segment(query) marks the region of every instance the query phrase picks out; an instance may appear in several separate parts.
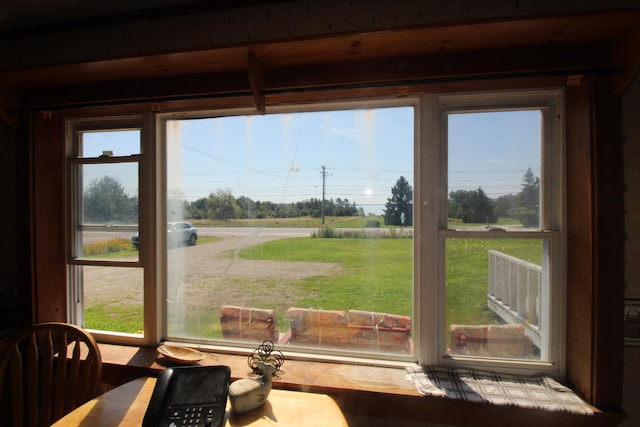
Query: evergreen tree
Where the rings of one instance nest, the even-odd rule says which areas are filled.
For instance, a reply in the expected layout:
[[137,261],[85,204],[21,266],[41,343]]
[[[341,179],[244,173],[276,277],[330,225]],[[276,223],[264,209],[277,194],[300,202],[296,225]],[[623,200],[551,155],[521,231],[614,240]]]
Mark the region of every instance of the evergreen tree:
[[526,227],[539,227],[540,221],[540,178],[535,176],[531,168],[529,167],[522,178],[521,191],[518,195],[519,206],[516,210],[516,218]]
[[405,178],[402,175],[397,181],[394,187],[391,188],[392,195],[387,201],[383,210],[384,222],[386,225],[407,226],[413,226],[413,191],[411,186]]
[[540,198],[540,177],[535,176],[530,166],[525,173],[522,180],[520,198],[520,206],[529,209],[539,210]]

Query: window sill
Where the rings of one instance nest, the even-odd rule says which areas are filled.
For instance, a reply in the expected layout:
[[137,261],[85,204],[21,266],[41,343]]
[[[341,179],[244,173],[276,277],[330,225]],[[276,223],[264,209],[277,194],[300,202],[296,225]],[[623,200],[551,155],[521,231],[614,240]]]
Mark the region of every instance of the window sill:
[[[513,425],[538,427],[539,425],[576,426],[616,426],[625,418],[623,413],[605,413],[594,408],[594,416],[588,416],[521,408],[462,402],[437,397],[423,397],[405,378],[406,372],[403,367],[386,367],[310,361],[286,360],[283,369],[285,373],[273,383],[275,388],[330,394],[337,402],[349,420],[376,418],[398,421],[439,423],[463,426],[480,425],[503,426]],[[157,353],[155,348],[100,344],[104,366],[103,378],[108,388],[118,385],[136,377],[157,375],[159,371],[171,365]],[[232,380],[245,377],[250,373],[246,356],[221,353],[206,353],[207,357],[199,364],[206,365],[226,365],[231,368]]]

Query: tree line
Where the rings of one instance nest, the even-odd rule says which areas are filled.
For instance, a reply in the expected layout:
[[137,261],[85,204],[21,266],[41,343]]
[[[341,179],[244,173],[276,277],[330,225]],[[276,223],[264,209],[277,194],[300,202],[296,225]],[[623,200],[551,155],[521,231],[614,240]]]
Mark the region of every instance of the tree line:
[[[231,192],[219,189],[208,196],[191,202],[186,201],[180,192],[172,192],[168,198],[168,220],[189,219],[204,219],[217,220],[310,217],[320,218],[324,211],[324,216],[366,216],[363,208],[345,198],[322,200],[315,198],[289,203],[276,203],[268,201],[255,201],[245,196],[235,197]],[[539,206],[540,180],[529,167],[522,178],[521,191],[517,194],[507,194],[494,199],[489,198],[481,187],[474,191],[462,190],[452,191],[449,195],[449,218],[460,220],[465,223],[495,223],[499,217],[518,219],[525,227],[534,227],[539,225]],[[85,223],[113,223],[136,224],[138,220],[138,196],[128,196],[122,186],[114,177],[104,176],[91,182],[84,193],[83,219]],[[399,226],[413,226],[413,188],[402,175],[391,189],[391,194],[383,209],[384,225]]]
[[[191,219],[204,219],[219,220],[306,217],[320,218],[323,211],[326,216],[365,216],[364,210],[346,198],[329,199],[324,201],[314,198],[292,203],[276,203],[268,201],[255,201],[248,197],[242,196],[236,198],[230,191],[218,190],[205,197],[191,202],[186,201],[180,193],[175,191],[168,195],[168,220]],[[117,179],[109,176],[94,179],[88,186],[83,195],[83,222],[89,224],[102,224],[109,223],[138,224],[138,196],[128,196],[123,186]]]
[[538,227],[540,222],[540,180],[529,167],[524,174],[521,183],[521,191],[516,194],[509,194],[500,196],[496,199],[489,198],[481,187],[473,191],[463,190],[457,190],[449,193],[449,219],[460,219],[465,223],[496,223],[498,218],[511,218],[516,219],[526,227]]
[[364,215],[363,209],[347,199],[337,198],[324,201],[314,198],[292,203],[276,203],[269,201],[257,201],[245,196],[236,197],[229,191],[219,189],[205,198],[201,198],[190,203],[186,201],[177,194],[170,196],[170,205],[172,197],[175,203],[182,203],[183,211],[186,218],[220,220],[278,218],[307,217],[320,218],[324,209],[325,216],[353,216]]

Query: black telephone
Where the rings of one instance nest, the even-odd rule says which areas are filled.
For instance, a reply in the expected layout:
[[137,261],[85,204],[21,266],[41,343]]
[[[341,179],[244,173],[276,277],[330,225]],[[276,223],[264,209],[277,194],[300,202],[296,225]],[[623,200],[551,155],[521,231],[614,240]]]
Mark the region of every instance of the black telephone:
[[160,372],[143,421],[142,427],[174,427],[183,426],[216,427],[222,426],[225,420],[225,411],[230,380],[230,368],[226,366],[185,366],[168,368]]

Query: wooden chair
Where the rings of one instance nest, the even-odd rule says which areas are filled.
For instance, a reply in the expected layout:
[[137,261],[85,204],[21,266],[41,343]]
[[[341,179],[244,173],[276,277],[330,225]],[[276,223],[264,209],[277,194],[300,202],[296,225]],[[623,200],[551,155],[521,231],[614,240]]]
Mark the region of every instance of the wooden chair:
[[88,333],[79,327],[64,323],[41,323],[21,332],[9,340],[5,352],[0,359],[0,397],[5,425],[20,426],[48,426],[72,410],[94,397],[101,379],[102,369],[101,355],[95,339]]

